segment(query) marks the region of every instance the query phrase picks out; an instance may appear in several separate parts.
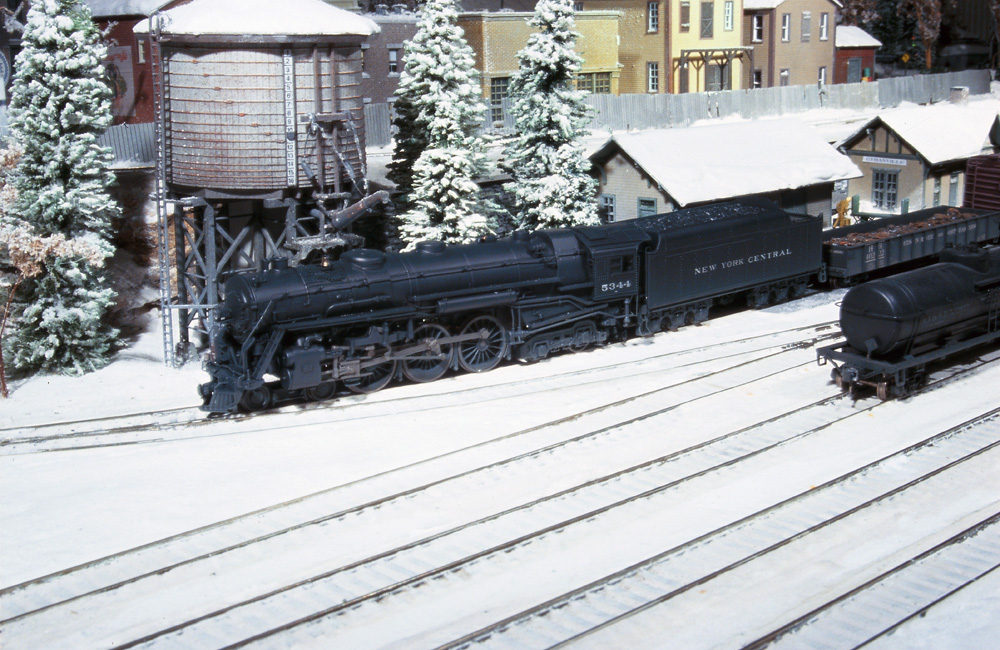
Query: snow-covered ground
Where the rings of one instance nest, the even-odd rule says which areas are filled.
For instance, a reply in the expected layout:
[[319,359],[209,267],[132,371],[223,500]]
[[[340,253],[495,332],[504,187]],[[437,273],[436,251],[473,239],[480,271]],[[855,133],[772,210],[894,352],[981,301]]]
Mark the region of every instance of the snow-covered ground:
[[[996,350],[937,371],[927,392],[895,403],[841,396],[815,361],[814,347],[836,339],[839,290],[761,311],[742,311],[704,324],[529,365],[509,364],[480,375],[452,375],[431,384],[395,385],[371,396],[342,396],[323,408],[292,406],[247,418],[206,420],[194,408],[200,369],[168,370],[158,361],[162,342],[155,327],[106,369],[83,378],[41,377],[16,384],[11,398],[0,405],[0,641],[4,648],[222,647],[252,638],[258,647],[435,647],[478,634],[476,644],[515,648],[540,647],[568,638],[585,647],[739,647],[788,626],[780,640],[793,646],[811,630],[842,638],[841,619],[878,594],[907,595],[907,612],[928,609],[889,635],[878,636],[903,616],[866,612],[867,629],[853,613],[848,622],[886,647],[987,647],[1000,631],[998,572],[979,569],[939,597],[897,586],[911,575],[938,585],[937,565],[969,571],[969,561],[947,562],[966,542],[934,550],[955,536],[991,544],[1000,508],[997,418],[964,425],[999,407]],[[613,618],[591,630],[594,615]]]

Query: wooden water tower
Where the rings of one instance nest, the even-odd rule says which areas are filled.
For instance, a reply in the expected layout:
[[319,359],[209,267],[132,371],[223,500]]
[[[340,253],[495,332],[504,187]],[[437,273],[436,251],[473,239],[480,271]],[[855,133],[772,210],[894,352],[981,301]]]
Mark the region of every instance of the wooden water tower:
[[[362,44],[379,29],[371,20],[315,0],[196,0],[155,15],[135,28],[137,36],[150,40],[156,105],[157,187],[165,358],[172,364],[177,349],[190,347],[189,331],[210,333],[221,281],[235,269],[259,267],[265,259],[278,256],[300,261],[316,254],[360,245],[360,238],[348,231],[350,222],[376,204],[387,201],[385,192],[369,195],[366,178],[364,106],[361,94]],[[179,344],[174,345],[173,313],[178,315]]]

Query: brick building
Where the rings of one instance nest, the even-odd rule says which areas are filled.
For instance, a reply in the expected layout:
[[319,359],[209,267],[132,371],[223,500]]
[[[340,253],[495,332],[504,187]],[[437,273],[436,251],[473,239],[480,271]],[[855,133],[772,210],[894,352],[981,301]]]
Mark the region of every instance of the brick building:
[[836,17],[840,4],[835,0],[743,0],[744,45],[754,47],[754,65],[752,70],[748,70],[747,87],[751,88],[832,83],[833,77]]

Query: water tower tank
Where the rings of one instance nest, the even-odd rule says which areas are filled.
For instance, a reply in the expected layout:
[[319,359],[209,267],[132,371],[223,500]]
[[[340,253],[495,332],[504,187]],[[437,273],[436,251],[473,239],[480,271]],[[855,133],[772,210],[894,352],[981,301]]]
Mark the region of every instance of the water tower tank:
[[160,48],[166,184],[173,189],[188,192],[202,190],[224,196],[275,196],[321,185],[324,191],[349,191],[351,180],[358,181],[364,170],[364,116],[361,92],[362,43],[379,28],[366,18],[314,0],[193,0],[136,25],[136,34],[148,36],[151,30]]

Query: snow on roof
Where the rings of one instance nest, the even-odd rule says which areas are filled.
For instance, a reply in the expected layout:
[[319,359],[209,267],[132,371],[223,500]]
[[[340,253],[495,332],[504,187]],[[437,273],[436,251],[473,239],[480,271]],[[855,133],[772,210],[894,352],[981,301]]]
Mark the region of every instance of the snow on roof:
[[954,160],[959,160],[981,154],[988,143],[991,132],[1000,119],[1000,101],[990,99],[956,104],[948,102],[927,106],[912,105],[883,111],[863,125],[842,141],[842,144],[848,142],[880,122],[884,124],[932,165]]
[[845,156],[838,152],[811,127],[796,119],[783,119],[714,123],[683,128],[652,130],[612,137],[591,159],[599,159],[617,145],[681,206],[702,202],[803,187],[862,176],[860,170]]
[[[210,34],[243,36],[260,35],[292,35],[315,36],[361,35],[367,36],[379,33],[379,27],[369,19],[327,4],[321,0],[283,0],[279,3],[272,0],[194,0],[190,3],[163,12],[164,21],[161,28],[164,34],[192,36]],[[146,22],[142,21],[134,28],[137,34],[149,33]]]
[[785,0],[744,0],[744,10],[765,10],[774,9],[783,3]]
[[[769,10],[774,9],[781,5],[785,0],[744,0],[743,7],[744,11],[763,10]],[[830,0],[830,2],[838,8],[842,8],[844,4],[839,0]]]
[[98,19],[102,18],[132,16],[149,16],[172,2],[174,0],[84,0],[84,4],[88,6],[93,17]]
[[882,43],[859,27],[853,26],[841,25],[836,27],[835,38],[837,48],[862,47],[872,47],[876,48],[881,47]]

